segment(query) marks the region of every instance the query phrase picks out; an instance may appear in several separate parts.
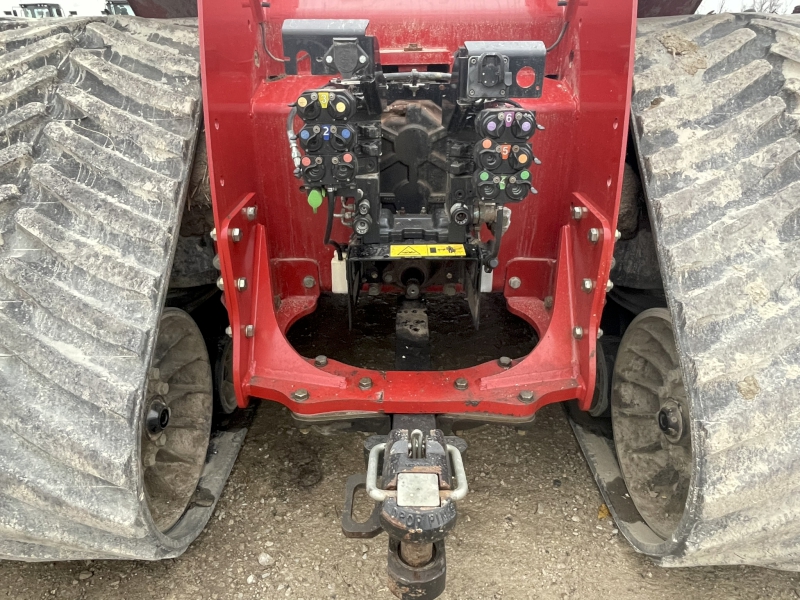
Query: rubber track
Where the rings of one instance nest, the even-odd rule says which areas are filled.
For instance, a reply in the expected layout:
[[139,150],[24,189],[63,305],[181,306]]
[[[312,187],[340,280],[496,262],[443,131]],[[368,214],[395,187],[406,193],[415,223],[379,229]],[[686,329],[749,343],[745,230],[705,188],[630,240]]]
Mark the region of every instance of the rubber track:
[[584,427],[575,429],[620,526],[639,551],[654,555],[666,566],[749,564],[800,571],[800,392],[800,128],[800,17],[720,14],[715,16],[640,20],[638,30],[632,113],[649,210],[691,405],[695,465],[687,509],[673,540],[653,540],[620,490],[621,479],[613,477],[612,453]]
[[[165,295],[196,142],[201,110],[197,26],[123,17],[91,19],[73,18],[46,21],[0,20],[0,558],[31,560],[106,558],[153,559],[179,555],[203,527],[214,507],[193,507],[167,536],[156,531],[145,508],[139,466],[139,427],[148,368]],[[216,439],[200,484],[218,497],[240,444],[242,435],[226,434]]]

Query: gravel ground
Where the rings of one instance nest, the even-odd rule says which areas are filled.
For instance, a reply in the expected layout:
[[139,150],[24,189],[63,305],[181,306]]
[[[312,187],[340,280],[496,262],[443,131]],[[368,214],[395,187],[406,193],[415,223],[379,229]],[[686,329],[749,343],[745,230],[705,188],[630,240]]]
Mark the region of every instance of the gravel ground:
[[[348,540],[340,533],[339,520],[345,478],[363,468],[361,444],[365,436],[351,433],[332,437],[296,430],[285,408],[266,403],[259,407],[243,449],[216,513],[203,534],[181,558],[160,562],[0,563],[0,596],[22,600],[52,598],[117,600],[278,599],[313,600],[347,598],[378,600],[393,598],[385,584],[386,534],[370,540]],[[744,567],[671,570],[659,568],[631,549],[602,510],[602,502],[561,409],[555,406],[542,410],[533,430],[522,436],[512,428],[489,426],[462,433],[470,445],[465,459],[472,492],[459,504],[460,522],[447,542],[449,568],[446,600],[604,598],[646,598],[650,600],[684,598],[744,599],[800,597],[800,574]]]

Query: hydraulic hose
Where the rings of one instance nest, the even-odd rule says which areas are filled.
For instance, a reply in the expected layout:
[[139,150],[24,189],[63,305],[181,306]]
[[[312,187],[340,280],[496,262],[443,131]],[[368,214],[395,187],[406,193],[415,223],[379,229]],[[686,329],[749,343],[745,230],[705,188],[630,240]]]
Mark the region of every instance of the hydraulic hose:
[[294,120],[298,110],[293,106],[290,111],[287,121],[287,133],[291,154],[291,158],[294,164],[294,174],[298,179],[301,175],[300,165],[301,155],[297,142],[297,137],[294,131]]

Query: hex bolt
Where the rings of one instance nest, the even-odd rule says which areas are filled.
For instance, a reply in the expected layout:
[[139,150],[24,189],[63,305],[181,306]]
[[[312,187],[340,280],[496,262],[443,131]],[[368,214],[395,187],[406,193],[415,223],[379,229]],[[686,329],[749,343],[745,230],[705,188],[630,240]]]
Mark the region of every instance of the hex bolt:
[[621,236],[621,232],[619,230],[615,230],[615,240],[620,240]]
[[509,286],[513,289],[519,289],[522,283],[520,278],[515,276],[516,277],[511,277],[509,280]]
[[586,210],[584,207],[577,206],[573,206],[571,209],[571,216],[574,220],[578,220],[582,219]]
[[613,282],[609,279],[606,284],[606,293],[610,292],[613,288],[614,286]]
[[310,395],[307,389],[301,388],[292,393],[292,398],[297,401],[304,401],[308,399]]
[[543,302],[544,306],[547,310],[552,308],[554,304],[554,300],[552,296],[549,296],[545,297]]
[[243,278],[237,278],[236,281],[236,289],[241,292],[241,291],[245,291],[247,288],[247,279],[242,277]]
[[599,240],[601,235],[601,231],[596,228],[591,228],[588,232],[588,239],[592,244],[596,244]]
[[237,228],[232,228],[230,231],[230,237],[233,242],[237,242],[241,241],[242,237],[242,233],[241,229]]
[[316,281],[314,277],[309,275],[303,278],[303,286],[307,289],[311,289],[316,285]]
[[216,242],[217,240],[217,233],[216,228],[213,228],[209,234],[212,240]]
[[328,360],[326,356],[324,355],[318,355],[315,359],[314,363],[316,367],[320,368],[324,367],[328,365]]
[[595,286],[594,281],[588,278],[584,278],[582,281],[581,288],[587,294],[592,292]]
[[225,333],[230,337],[234,336],[233,335],[232,327],[231,326],[227,326],[225,329]]
[[224,291],[224,281],[222,277],[218,277],[217,281],[216,282],[217,287],[222,291]]
[[501,368],[507,369],[511,367],[512,365],[512,359],[509,357],[503,356],[498,359],[498,363]]
[[463,391],[467,389],[468,387],[468,381],[464,378],[459,378],[455,380],[454,385],[457,390]]
[[250,324],[245,326],[245,337],[250,338],[254,337],[254,325]]
[[572,331],[573,336],[574,338],[579,340],[583,338],[584,332],[583,328],[579,326],[575,326]]
[[597,335],[597,339],[600,339],[604,334],[603,330],[600,328],[598,328]]
[[364,377],[359,380],[358,387],[363,391],[369,390],[372,387],[373,383],[371,378],[367,377]]
[[244,214],[248,221],[255,221],[257,214],[257,206],[250,206],[243,209]]
[[532,391],[528,390],[524,390],[519,393],[518,397],[520,401],[527,404],[534,400],[534,395]]

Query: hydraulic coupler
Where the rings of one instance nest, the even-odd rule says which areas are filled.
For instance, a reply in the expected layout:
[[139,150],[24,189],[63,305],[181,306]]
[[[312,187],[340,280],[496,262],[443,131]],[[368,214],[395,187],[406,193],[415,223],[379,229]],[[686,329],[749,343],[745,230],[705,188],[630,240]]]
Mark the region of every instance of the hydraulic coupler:
[[[374,436],[365,443],[369,453],[366,478],[356,475],[348,480],[342,530],[349,537],[370,537],[384,530],[389,536],[388,569],[389,587],[399,599],[430,599],[438,597],[445,589],[446,573],[445,536],[454,527],[456,520],[456,501],[464,497],[468,489],[462,458],[466,445],[460,438],[447,437],[437,428],[434,415],[394,415],[393,428],[387,436]],[[372,500],[379,502],[366,524],[355,523],[352,518],[352,500],[356,490],[363,486]]]

